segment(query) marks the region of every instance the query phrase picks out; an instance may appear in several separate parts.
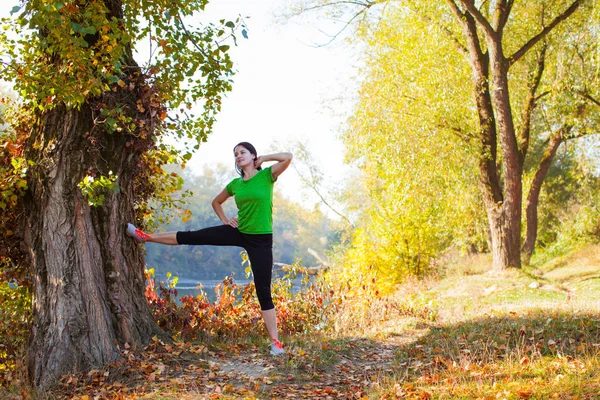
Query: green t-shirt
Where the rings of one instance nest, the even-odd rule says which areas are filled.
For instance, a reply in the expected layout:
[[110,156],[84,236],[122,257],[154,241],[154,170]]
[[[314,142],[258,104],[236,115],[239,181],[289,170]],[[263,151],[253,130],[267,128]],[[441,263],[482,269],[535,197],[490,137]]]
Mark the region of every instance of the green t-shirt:
[[238,210],[238,228],[240,232],[250,234],[267,234],[272,233],[273,188],[275,180],[272,174],[271,167],[267,167],[248,180],[243,180],[242,177],[232,180],[226,187],[228,194],[234,197]]

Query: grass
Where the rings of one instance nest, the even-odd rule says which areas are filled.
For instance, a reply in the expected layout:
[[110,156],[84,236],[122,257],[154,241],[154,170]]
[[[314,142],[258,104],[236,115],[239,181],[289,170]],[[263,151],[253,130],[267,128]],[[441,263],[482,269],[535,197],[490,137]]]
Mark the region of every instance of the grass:
[[510,270],[500,274],[489,272],[492,261],[481,256],[450,266],[444,278],[420,284],[420,290],[424,297],[435,306],[437,318],[431,328],[416,341],[397,350],[395,374],[384,378],[369,395],[370,398],[515,399],[525,398],[538,399],[585,399],[600,398],[600,245],[590,245],[564,257],[519,271]]
[[[115,398],[156,398],[169,399],[214,398],[223,399],[246,398],[317,398],[334,397],[384,399],[600,399],[600,245],[589,245],[558,259],[536,263],[521,270],[511,270],[500,273],[491,272],[491,257],[482,255],[454,261],[444,269],[444,275],[429,279],[407,281],[392,294],[384,297],[370,295],[368,291],[357,295],[358,301],[342,303],[334,317],[334,330],[294,334],[283,338],[288,355],[275,361],[268,356],[268,344],[263,336],[248,335],[206,343],[208,354],[185,353],[174,358],[167,352],[143,352],[134,363],[111,370],[109,378],[127,386],[127,390],[110,388],[112,381],[97,385],[94,376],[83,374],[76,393],[114,393]],[[167,365],[160,382],[147,382],[149,365]],[[211,361],[238,365],[236,375],[211,367]],[[67,384],[68,390],[47,395],[47,399],[66,398],[74,393]],[[18,392],[0,389],[0,397],[18,398]]]

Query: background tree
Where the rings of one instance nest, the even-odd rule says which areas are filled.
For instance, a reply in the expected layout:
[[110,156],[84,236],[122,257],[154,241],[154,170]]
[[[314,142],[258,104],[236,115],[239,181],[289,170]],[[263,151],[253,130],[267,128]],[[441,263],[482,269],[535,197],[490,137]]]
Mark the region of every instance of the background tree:
[[[422,39],[428,30],[428,22],[403,9],[389,9],[373,30],[367,25],[361,33],[367,41],[365,74],[358,104],[344,135],[348,159],[358,165],[364,176],[352,185],[354,191],[366,191],[369,202],[363,208],[349,253],[349,265],[360,265],[362,270],[372,265],[381,277],[380,283],[389,282],[391,286],[408,275],[422,275],[428,271],[433,261],[447,248],[453,245],[467,251],[474,249],[486,250],[485,221],[482,217],[483,206],[477,192],[477,170],[472,148],[455,137],[463,132],[451,129],[456,124],[467,130],[470,124],[467,94],[461,91],[439,90],[461,82],[466,72],[460,65],[460,59],[441,38],[434,36],[431,41],[435,46],[422,45]],[[446,49],[449,55],[443,64],[439,62],[440,53]],[[454,107],[451,115],[449,103]]]
[[[99,367],[120,357],[119,347],[126,343],[138,349],[156,335],[164,335],[153,320],[144,297],[143,257],[140,247],[124,236],[126,222],[136,219],[139,224],[148,212],[147,201],[154,196],[166,198],[167,192],[178,186],[178,179],[163,172],[160,167],[167,162],[182,162],[208,136],[220,107],[220,98],[231,86],[232,65],[224,41],[235,33],[236,23],[228,21],[191,28],[184,25],[184,19],[205,8],[206,1],[168,1],[100,0],[65,2],[30,0],[13,9],[14,17],[4,20],[5,29],[0,37],[3,79],[11,80],[20,96],[19,112],[29,124],[14,126],[2,141],[22,144],[22,151],[10,151],[11,165],[19,167],[3,170],[3,190],[8,189],[6,175],[26,173],[26,185],[15,184],[26,191],[24,198],[14,191],[12,208],[24,207],[24,218],[16,236],[24,237],[34,282],[33,321],[28,356],[28,369],[31,382],[38,388],[48,387],[62,374]],[[140,67],[133,58],[133,47],[142,40],[150,44],[148,65]],[[173,138],[185,145],[182,153],[169,146]],[[201,105],[199,115],[194,109],[195,102]]]
[[[532,133],[529,147],[539,146],[541,154],[528,156],[525,161],[525,173],[530,168],[530,176],[525,206],[526,218],[526,233],[523,248],[523,259],[527,264],[534,251],[538,232],[538,216],[539,200],[542,186],[561,145],[591,134],[598,133],[597,127],[600,120],[600,64],[598,44],[600,40],[597,30],[589,28],[586,17],[575,16],[571,21],[557,28],[558,32],[546,40],[538,61],[541,76],[537,95],[529,101],[536,110],[530,115]],[[593,15],[599,10],[589,9],[585,10]],[[573,171],[565,171],[566,176]]]
[[[396,114],[379,114],[371,120],[362,119],[361,131],[367,136],[379,129],[378,121],[389,119],[388,128],[398,123],[393,129],[415,130],[414,135],[428,131],[441,133],[432,140],[445,141],[449,132],[464,142],[462,146],[469,147],[478,171],[478,183],[486,212],[494,268],[520,267],[524,167],[530,143],[540,136],[549,137],[548,128],[579,133],[570,136],[578,136],[590,130],[596,120],[591,109],[596,102],[597,67],[593,49],[597,44],[594,19],[598,14],[598,2],[580,0],[523,4],[510,1],[481,2],[448,0],[443,3],[410,1],[402,2],[370,1],[360,2],[311,2],[303,9],[320,9],[338,5],[356,7],[348,20],[379,4],[380,18],[364,18],[362,28],[369,40],[367,48],[373,58],[369,65],[385,63],[396,55],[420,60],[395,61],[401,69],[383,71],[376,77],[383,86],[380,92],[394,101],[404,102],[406,108],[419,104],[418,116],[426,120],[424,128],[406,123],[418,107],[402,110]],[[577,54],[577,49],[588,54],[574,63],[586,69],[568,70],[577,77],[569,78],[570,84],[552,85],[563,81],[547,71],[564,69],[568,64],[562,56]],[[548,120],[548,112],[555,121],[561,120],[560,129],[555,125],[542,125],[541,120]],[[365,154],[382,144],[381,140],[371,147],[365,147]],[[438,83],[437,87],[430,86],[425,80],[433,78]],[[543,158],[539,163],[540,175],[545,175]],[[533,200],[538,186],[536,182],[531,187]],[[356,114],[367,114],[367,110],[358,110]],[[384,73],[389,73],[393,78],[386,80]],[[577,97],[580,108],[571,101]],[[369,102],[374,110],[382,110]]]

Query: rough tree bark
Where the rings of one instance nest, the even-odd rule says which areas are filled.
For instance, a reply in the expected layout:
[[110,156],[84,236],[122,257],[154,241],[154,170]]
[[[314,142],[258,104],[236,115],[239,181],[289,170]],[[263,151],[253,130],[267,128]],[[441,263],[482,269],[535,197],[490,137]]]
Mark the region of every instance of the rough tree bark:
[[[134,220],[134,193],[143,153],[153,145],[151,134],[107,133],[104,125],[94,125],[99,107],[111,107],[110,102],[136,114],[136,101],[145,101],[146,110],[150,108],[144,95],[149,91],[129,51],[122,59],[128,65],[127,76],[122,76],[129,86],[115,89],[102,99],[90,99],[78,109],[58,106],[38,116],[26,145],[26,158],[37,162],[28,173],[29,192],[25,198],[26,220],[25,236],[34,276],[33,322],[27,358],[29,378],[34,387],[42,390],[52,385],[61,375],[100,367],[120,358],[119,347],[127,343],[134,348],[141,348],[156,335],[164,339],[168,338],[155,322],[144,296],[145,283],[143,254],[139,245],[124,235],[127,222]],[[78,186],[87,174],[109,175],[110,170],[116,177],[120,190],[105,193],[104,205],[91,207]],[[122,18],[122,5],[120,1],[104,0],[113,17]]]
[[85,134],[94,128],[90,106],[83,106],[81,110],[54,109],[40,119],[29,140],[27,158],[38,160],[29,177],[30,193],[26,199],[27,220],[26,237],[34,270],[34,318],[28,354],[28,370],[31,382],[38,388],[48,387],[62,374],[99,367],[120,358],[119,346],[128,343],[134,347],[146,344],[155,335],[164,336],[151,314],[144,296],[145,285],[143,256],[140,248],[124,235],[126,221],[133,221],[133,175],[141,156],[127,150],[123,136],[104,136],[100,159],[104,160],[102,169],[111,170],[118,176],[119,193],[108,194],[102,207],[90,207],[77,186],[95,161],[88,150],[90,144]]
[[495,230],[499,237],[498,244],[501,249],[493,249],[493,252],[499,252],[501,257],[498,261],[494,260],[494,269],[515,268],[521,268],[520,258],[522,190],[523,161],[519,155],[511,106],[509,97],[508,78],[508,62],[502,52],[502,46],[501,35],[494,35],[488,39],[488,46],[490,53],[491,74],[492,78],[491,97],[494,107],[502,152],[502,170],[504,181],[504,195],[501,212],[491,214],[496,216],[492,222],[491,228],[493,237]]

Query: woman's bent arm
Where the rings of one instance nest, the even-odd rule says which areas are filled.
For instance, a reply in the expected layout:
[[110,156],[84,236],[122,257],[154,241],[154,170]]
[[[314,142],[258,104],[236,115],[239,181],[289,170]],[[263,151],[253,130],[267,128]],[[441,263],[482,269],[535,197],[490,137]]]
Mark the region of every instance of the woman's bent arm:
[[258,167],[264,162],[277,161],[277,163],[270,167],[274,178],[277,179],[278,176],[288,168],[290,164],[293,157],[292,153],[285,152],[283,153],[278,153],[260,156],[255,160],[255,166]]
[[232,218],[231,219],[227,218],[224,212],[222,205],[227,199],[231,197],[225,188],[213,199],[211,204],[215,212],[219,218],[224,224],[229,225],[235,228],[239,227],[238,226],[238,222],[236,217]]

